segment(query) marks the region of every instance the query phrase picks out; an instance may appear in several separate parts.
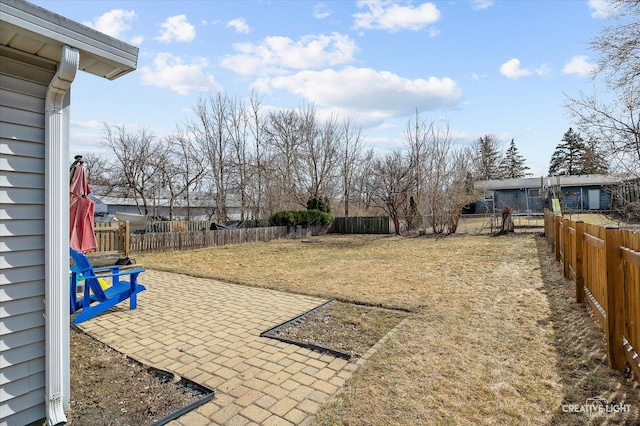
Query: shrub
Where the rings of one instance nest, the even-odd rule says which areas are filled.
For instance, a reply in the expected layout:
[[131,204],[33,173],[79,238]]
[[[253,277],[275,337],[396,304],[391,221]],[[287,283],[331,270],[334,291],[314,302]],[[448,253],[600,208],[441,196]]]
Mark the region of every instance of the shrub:
[[288,227],[295,226],[296,222],[296,218],[295,211],[282,211],[272,214],[269,218],[269,226],[286,226]]
[[333,219],[332,215],[315,209],[311,210],[301,211],[282,211],[272,214],[269,219],[269,224],[272,226],[285,226],[289,227],[301,225],[301,226],[316,225],[328,225]]
[[317,197],[313,196],[308,199],[307,204],[307,210],[318,210],[325,213],[331,213],[331,208],[330,201],[328,197]]
[[326,225],[330,223],[333,219],[332,215],[328,213],[319,210],[313,209],[314,210],[300,211],[298,213],[298,225]]

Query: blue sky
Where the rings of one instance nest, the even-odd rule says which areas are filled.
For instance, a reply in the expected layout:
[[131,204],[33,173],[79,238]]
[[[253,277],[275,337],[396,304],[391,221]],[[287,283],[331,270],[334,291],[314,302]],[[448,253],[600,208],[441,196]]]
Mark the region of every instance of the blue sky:
[[422,2],[376,0],[342,1],[32,1],[38,5],[139,47],[138,70],[112,82],[80,72],[72,86],[71,154],[102,153],[103,123],[149,127],[158,138],[184,124],[199,99],[222,90],[231,96],[245,97],[254,89],[262,96],[264,107],[293,108],[312,102],[321,114],[332,112],[359,121],[368,145],[381,151],[403,147],[406,121],[418,110],[424,119],[447,122],[461,144],[468,144],[484,134],[495,134],[503,141],[505,150],[512,137],[535,176],[546,174],[552,151],[572,124],[563,109],[565,94],[576,97],[581,90],[591,93],[600,83],[589,78],[598,55],[589,49],[589,42],[606,23],[606,3],[596,0],[465,0]]

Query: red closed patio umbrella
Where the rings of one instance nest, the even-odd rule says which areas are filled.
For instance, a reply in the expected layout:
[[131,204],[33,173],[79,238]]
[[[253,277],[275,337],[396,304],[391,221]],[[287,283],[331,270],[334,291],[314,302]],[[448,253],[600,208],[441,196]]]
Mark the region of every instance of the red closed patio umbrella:
[[86,171],[84,167],[80,156],[76,156],[76,161],[72,167],[72,173],[70,189],[70,240],[69,245],[76,250],[85,253],[89,252],[97,247],[94,231],[94,202],[87,197],[91,191],[87,179]]

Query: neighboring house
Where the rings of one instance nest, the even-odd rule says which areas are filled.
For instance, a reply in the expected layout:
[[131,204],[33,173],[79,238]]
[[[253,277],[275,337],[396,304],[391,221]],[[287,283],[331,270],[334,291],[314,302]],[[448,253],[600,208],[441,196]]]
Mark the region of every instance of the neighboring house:
[[547,185],[546,190],[549,197],[555,196],[559,198],[563,211],[572,210],[608,210],[615,209],[618,204],[615,195],[622,182],[621,178],[608,175],[584,175],[582,176],[567,176],[551,177],[547,178]]
[[52,426],[67,421],[64,412],[69,406],[69,155],[68,140],[71,100],[69,91],[78,69],[112,80],[136,69],[138,49],[73,21],[21,0],[0,0],[0,202],[0,409],[0,425],[41,425],[44,419]]
[[483,199],[476,201],[475,212],[478,213],[494,212],[499,213],[505,206],[509,206],[516,212],[543,212],[543,178],[537,178],[528,178],[497,180],[481,181],[475,182],[474,187],[483,194]]
[[[142,214],[144,213],[133,198],[127,197],[108,195],[102,195],[106,192],[103,187],[92,187],[92,192],[89,197],[95,202],[96,221],[108,221],[112,220],[116,212]],[[210,195],[199,193],[191,194],[189,206],[184,198],[179,198],[174,202],[173,211],[173,217],[177,220],[184,220],[187,216],[187,211],[189,211],[189,217],[193,218],[200,217],[208,218],[215,210],[215,202]],[[159,218],[168,219],[170,216],[170,199],[167,197],[153,200],[148,200],[148,216],[154,218]],[[228,220],[239,220],[241,216],[241,204],[238,198],[230,194],[227,198],[226,208]]]
[[609,210],[617,207],[617,201],[614,195],[622,182],[620,178],[608,175],[582,175],[580,176],[563,176],[528,178],[500,180],[481,181],[475,182],[475,188],[483,193],[483,198],[476,202],[476,213],[498,213],[506,206],[511,207],[515,213],[540,213],[546,208],[551,208],[549,200],[556,198],[560,200],[563,210]]

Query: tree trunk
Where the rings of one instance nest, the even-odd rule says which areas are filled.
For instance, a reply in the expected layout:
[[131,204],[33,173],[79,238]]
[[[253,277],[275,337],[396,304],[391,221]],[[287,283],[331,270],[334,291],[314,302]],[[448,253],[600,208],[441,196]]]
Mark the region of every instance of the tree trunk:
[[397,214],[394,214],[392,218],[393,224],[394,222],[395,231],[395,235],[401,235],[400,230],[400,223],[399,218]]
[[515,227],[512,216],[512,209],[506,205],[503,209],[501,214],[502,218],[502,223],[500,231],[495,235],[503,235],[514,232]]

